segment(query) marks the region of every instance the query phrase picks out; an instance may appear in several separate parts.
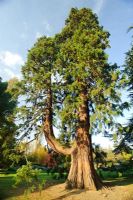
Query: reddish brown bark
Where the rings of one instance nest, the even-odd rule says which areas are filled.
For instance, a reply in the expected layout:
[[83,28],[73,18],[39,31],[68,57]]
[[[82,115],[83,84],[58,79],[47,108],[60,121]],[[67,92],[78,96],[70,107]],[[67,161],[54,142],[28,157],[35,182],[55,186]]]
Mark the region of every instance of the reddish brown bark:
[[71,166],[70,171],[68,177],[67,183],[67,187],[74,188],[86,188],[92,190],[96,190],[102,187],[102,183],[98,177],[94,168],[93,159],[91,136],[89,133],[90,124],[89,123],[89,117],[88,102],[87,102],[85,93],[82,92],[81,97],[82,103],[79,108],[79,120],[78,124],[76,142],[77,146],[73,152],[72,151],[71,160]]
[[67,181],[66,182],[66,187],[69,188],[84,188],[92,190],[96,190],[102,187],[102,183],[98,177],[94,168],[92,151],[92,147],[91,136],[89,133],[90,126],[89,121],[89,116],[88,103],[86,97],[85,92],[82,92],[80,96],[82,102],[80,106],[79,105],[79,110],[78,115],[79,119],[76,136],[76,145],[75,145],[71,148],[66,148],[61,145],[60,144],[55,138],[53,133],[52,120],[52,94],[50,89],[49,92],[47,100],[47,107],[45,111],[44,131],[45,137],[48,143],[51,147],[52,149],[58,153],[62,153],[66,155],[70,155],[71,153],[71,165]]
[[67,148],[62,146],[56,139],[54,135],[53,128],[52,118],[53,114],[52,107],[52,94],[51,87],[48,92],[46,105],[45,114],[44,126],[43,129],[45,137],[46,140],[49,145],[55,152],[64,154],[65,155],[70,155],[72,151],[72,148]]

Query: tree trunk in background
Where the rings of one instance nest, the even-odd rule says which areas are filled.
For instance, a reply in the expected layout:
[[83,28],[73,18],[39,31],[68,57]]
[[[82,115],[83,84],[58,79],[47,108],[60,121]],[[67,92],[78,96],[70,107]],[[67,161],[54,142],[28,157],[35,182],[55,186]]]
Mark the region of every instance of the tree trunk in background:
[[86,99],[86,97],[84,93],[82,93],[81,96],[82,104],[79,109],[79,121],[77,131],[76,143],[77,145],[71,155],[71,166],[66,184],[67,184],[66,187],[69,188],[85,188],[91,190],[96,190],[102,187],[102,183],[96,173],[96,172],[94,168],[93,158],[92,147],[91,136],[89,133],[90,124],[89,123],[89,116],[88,103]]

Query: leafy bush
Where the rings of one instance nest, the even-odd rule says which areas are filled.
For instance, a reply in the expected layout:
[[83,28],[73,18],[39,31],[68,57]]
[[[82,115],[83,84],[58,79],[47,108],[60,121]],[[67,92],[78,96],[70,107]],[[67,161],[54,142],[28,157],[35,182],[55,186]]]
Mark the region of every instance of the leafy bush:
[[40,179],[38,178],[41,171],[42,170],[34,169],[33,170],[32,166],[31,162],[27,162],[27,164],[22,166],[22,167],[17,170],[16,176],[15,178],[15,182],[14,186],[16,187],[21,184],[24,184],[26,187],[25,193],[27,194],[34,191],[36,189],[38,189],[40,192],[41,194],[41,191],[45,183],[44,179],[43,181],[38,180]]

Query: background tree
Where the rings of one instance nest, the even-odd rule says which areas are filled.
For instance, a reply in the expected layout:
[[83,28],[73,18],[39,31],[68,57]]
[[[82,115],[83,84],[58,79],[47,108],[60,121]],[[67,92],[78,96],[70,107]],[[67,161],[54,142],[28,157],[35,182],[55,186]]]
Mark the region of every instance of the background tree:
[[97,169],[101,167],[102,166],[106,166],[106,164],[107,152],[104,151],[99,145],[95,145],[94,148],[94,153],[95,157],[94,155],[94,161]]
[[[117,153],[123,152],[123,151],[127,153],[131,153],[133,158],[133,113],[132,113],[128,122],[125,126],[123,126],[120,124],[118,124],[118,134],[120,138],[119,143],[118,143],[116,148],[115,151]],[[124,73],[125,73],[127,77],[127,81],[125,85],[127,90],[128,90],[129,94],[130,104],[130,109],[132,109],[133,103],[133,44],[131,44],[131,48],[126,54],[125,64],[124,67]],[[129,27],[128,31],[130,31],[133,27],[131,27],[133,26]]]
[[1,154],[0,165],[2,167],[7,167],[11,164],[14,159],[15,154],[14,149],[16,141],[16,133],[17,127],[15,123],[15,119],[14,112],[17,104],[17,100],[14,100],[12,99],[13,95],[11,91],[13,84],[16,80],[14,79],[15,80],[11,80],[8,82],[2,82],[2,80],[0,80],[0,150]]
[[49,157],[47,149],[39,142],[41,141],[35,140],[34,144],[33,142],[29,143],[29,152],[27,152],[27,156],[29,161],[32,161],[32,163],[37,164],[38,164],[42,165],[47,166],[48,158]]
[[[128,77],[128,91],[130,92],[129,96],[131,100],[131,108],[133,105],[133,45],[132,43],[131,48],[127,53],[126,55],[125,66],[125,71]],[[132,115],[130,119],[128,124],[128,128],[124,130],[129,134],[127,134],[125,136],[125,141],[129,142],[132,146],[131,148],[133,149],[133,112]],[[133,27],[130,27],[130,29],[133,28]]]
[[[121,114],[124,107],[120,102],[120,94],[118,91],[120,87],[120,72],[117,65],[109,65],[107,62],[107,56],[104,51],[109,45],[108,39],[109,33],[100,26],[96,15],[89,9],[72,9],[64,27],[61,33],[52,38],[43,37],[38,40],[34,46],[29,52],[26,64],[22,67],[23,79],[20,85],[20,93],[24,95],[26,104],[21,109],[21,115],[25,121],[24,126],[25,132],[24,136],[33,132],[39,128],[41,123],[44,124],[42,128],[46,139],[48,143],[54,151],[67,155],[71,155],[71,166],[67,181],[67,186],[73,188],[86,188],[95,190],[103,186],[94,169],[92,150],[91,134],[97,132],[103,128],[109,127],[113,125],[113,116]],[[53,126],[57,124],[60,125],[61,129],[70,140],[69,144],[61,144],[59,140],[55,138]]]

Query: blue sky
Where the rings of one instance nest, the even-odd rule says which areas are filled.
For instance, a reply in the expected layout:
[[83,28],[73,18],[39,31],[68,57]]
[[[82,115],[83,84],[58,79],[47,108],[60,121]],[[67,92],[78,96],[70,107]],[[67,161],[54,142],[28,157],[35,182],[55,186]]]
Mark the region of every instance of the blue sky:
[[133,25],[133,0],[47,0],[0,0],[0,76],[4,80],[8,80],[14,76],[21,77],[21,67],[26,59],[28,49],[30,49],[36,41],[39,36],[46,35],[51,36],[59,32],[62,28],[71,8],[76,7],[80,8],[85,7],[91,8],[98,15],[100,23],[105,29],[109,31],[111,35],[110,40],[111,49],[107,50],[107,52],[109,55],[109,63],[114,63],[115,62],[120,65],[123,65],[126,53],[130,47],[132,38],[131,39],[132,32],[126,33],[129,26]]
[[15,76],[20,76],[21,65],[23,64],[26,59],[27,52],[33,45],[38,37],[42,35],[47,35],[51,36],[60,31],[64,25],[64,22],[69,13],[70,9],[73,7],[79,7],[77,8],[86,7],[91,8],[99,17],[100,24],[104,26],[105,29],[109,31],[111,35],[110,40],[111,49],[107,50],[109,57],[109,62],[113,63],[115,62],[121,65],[124,63],[125,53],[130,48],[131,38],[131,32],[127,33],[128,27],[133,24],[133,0],[47,0],[0,0],[0,76],[2,76],[3,80],[7,80]]

